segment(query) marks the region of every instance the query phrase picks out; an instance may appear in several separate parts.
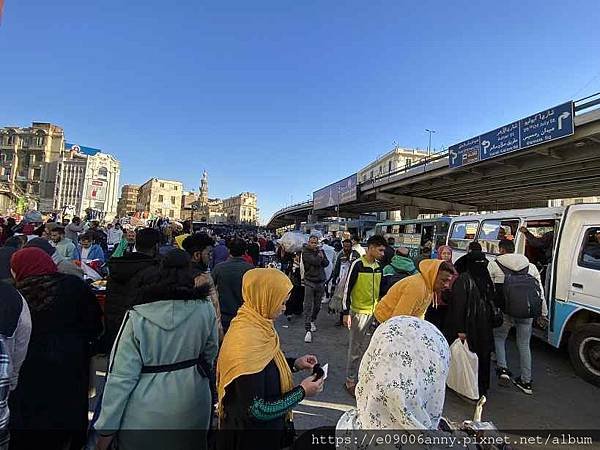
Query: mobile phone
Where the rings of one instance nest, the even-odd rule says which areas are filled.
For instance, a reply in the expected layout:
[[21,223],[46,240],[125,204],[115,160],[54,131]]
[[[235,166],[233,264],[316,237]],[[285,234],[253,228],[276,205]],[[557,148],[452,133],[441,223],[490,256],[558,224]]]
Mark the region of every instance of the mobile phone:
[[323,377],[325,374],[325,373],[322,367],[318,363],[314,365],[313,370],[313,375],[315,375],[314,381],[316,381]]

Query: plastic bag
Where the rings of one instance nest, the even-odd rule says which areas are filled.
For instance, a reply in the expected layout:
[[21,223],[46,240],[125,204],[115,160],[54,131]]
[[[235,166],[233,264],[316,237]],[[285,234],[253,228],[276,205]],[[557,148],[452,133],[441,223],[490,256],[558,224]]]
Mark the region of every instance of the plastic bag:
[[302,246],[308,242],[308,236],[300,232],[285,232],[280,240],[281,245],[283,246],[285,251],[289,253],[293,253],[298,252],[302,250]]
[[478,381],[478,358],[476,354],[470,351],[466,339],[464,342],[457,338],[450,347],[451,357],[449,371],[446,384],[449,388],[462,395],[472,400],[479,400]]

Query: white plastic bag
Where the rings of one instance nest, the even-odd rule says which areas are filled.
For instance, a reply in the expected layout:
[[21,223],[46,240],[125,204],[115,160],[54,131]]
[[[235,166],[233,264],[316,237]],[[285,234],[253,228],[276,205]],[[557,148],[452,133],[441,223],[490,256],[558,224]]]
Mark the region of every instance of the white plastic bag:
[[280,240],[280,244],[284,247],[284,250],[288,253],[293,253],[298,252],[302,250],[302,246],[308,242],[308,236],[300,232],[285,232]]
[[456,392],[472,400],[479,400],[478,381],[478,358],[476,354],[470,351],[466,339],[464,342],[457,338],[450,347],[451,357],[450,365],[447,380],[447,386]]

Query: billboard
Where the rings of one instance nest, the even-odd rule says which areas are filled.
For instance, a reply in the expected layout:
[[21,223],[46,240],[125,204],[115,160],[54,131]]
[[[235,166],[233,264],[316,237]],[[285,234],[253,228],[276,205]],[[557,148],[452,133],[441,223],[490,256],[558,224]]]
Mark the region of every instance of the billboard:
[[92,180],[89,188],[88,195],[89,199],[97,201],[102,202],[106,200],[106,196],[107,184],[105,181],[99,180]]
[[313,210],[330,208],[335,207],[339,204],[343,204],[357,200],[357,174],[354,174],[346,178],[330,185],[313,193]]

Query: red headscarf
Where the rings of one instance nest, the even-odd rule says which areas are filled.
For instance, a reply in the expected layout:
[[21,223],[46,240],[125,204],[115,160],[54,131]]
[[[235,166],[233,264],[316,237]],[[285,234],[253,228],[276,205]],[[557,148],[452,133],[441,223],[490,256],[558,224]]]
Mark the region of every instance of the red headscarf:
[[49,255],[41,249],[34,247],[28,247],[20,250],[14,253],[11,258],[11,268],[14,272],[15,279],[17,282],[29,277],[50,274],[58,272],[58,268]]

